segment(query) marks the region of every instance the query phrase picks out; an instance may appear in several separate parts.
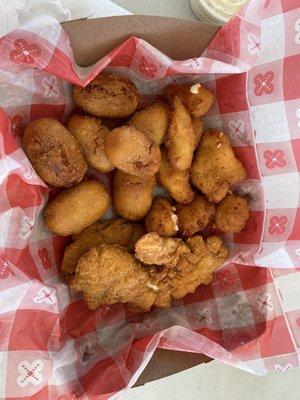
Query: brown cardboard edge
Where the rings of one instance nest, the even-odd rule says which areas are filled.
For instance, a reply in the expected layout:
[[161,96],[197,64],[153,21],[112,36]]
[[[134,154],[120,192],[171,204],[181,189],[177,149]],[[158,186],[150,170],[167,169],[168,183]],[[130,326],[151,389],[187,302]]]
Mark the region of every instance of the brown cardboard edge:
[[173,59],[176,60],[183,60],[200,56],[218,30],[219,26],[200,22],[181,19],[153,16],[130,15],[86,20],[78,20],[61,23],[69,36],[77,64],[81,66],[88,66],[93,64],[131,36],[135,36],[145,40]]
[[[220,26],[187,20],[154,16],[142,16],[132,15],[86,20],[84,19],[62,23],[70,39],[76,61],[79,66],[88,66],[93,64],[131,36],[142,38],[176,61],[200,56],[218,30]],[[205,362],[210,362],[210,358],[202,354],[190,353],[157,349],[149,363],[134,386],[139,386],[152,381],[166,377]]]

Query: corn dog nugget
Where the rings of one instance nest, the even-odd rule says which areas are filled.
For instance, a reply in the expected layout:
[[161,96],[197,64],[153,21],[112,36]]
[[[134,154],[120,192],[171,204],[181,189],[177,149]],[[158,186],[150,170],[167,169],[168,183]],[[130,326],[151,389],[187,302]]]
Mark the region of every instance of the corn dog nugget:
[[78,233],[99,219],[107,210],[110,204],[110,198],[107,190],[103,184],[98,181],[92,180],[84,181],[75,187],[66,190],[58,194],[56,198],[47,204],[44,215],[45,223],[49,230],[59,235],[66,236]]
[[67,129],[59,121],[49,118],[41,118],[30,123],[25,129],[23,137],[23,145],[26,153],[35,170],[43,181],[53,186],[60,187],[67,187],[74,186],[82,180],[87,170],[87,165],[85,161],[81,150],[75,139]]
[[216,227],[220,230],[226,233],[237,233],[244,229],[246,225],[247,221],[249,217],[249,208],[247,200],[239,196],[235,195],[228,195],[217,205],[217,209],[215,219]]
[[227,194],[232,184],[240,182],[246,179],[246,172],[242,164],[235,156],[230,144],[230,140],[226,134],[220,131],[212,129],[205,132],[196,153],[191,170],[191,177],[192,183],[206,195],[209,201],[216,203],[220,202]]
[[176,96],[172,101],[172,104],[170,116],[170,122],[164,142],[167,149],[168,159],[171,166],[181,171],[189,169],[191,165],[195,148],[195,144],[197,140],[191,118],[190,114],[184,105],[180,97]]
[[133,175],[143,177],[154,175],[158,171],[161,159],[161,155],[159,146],[150,140],[145,134],[130,126],[124,126],[115,129],[106,137],[105,146],[105,151],[107,156],[111,163],[124,172]]
[[170,110],[168,105],[162,102],[158,102],[150,105],[144,109],[135,112],[131,118],[128,124],[135,127],[135,128],[144,133],[154,142],[159,145],[163,144],[164,139],[169,123],[169,114]]
[[179,203],[186,204],[190,203],[193,199],[195,194],[190,184],[189,179],[189,170],[181,171],[177,170],[170,165],[168,161],[166,152],[163,148],[161,151],[161,162],[159,170],[157,174],[158,181],[160,185],[167,189],[170,195],[173,199]]
[[133,221],[143,218],[149,211],[151,207],[153,196],[153,192],[155,185],[155,176],[145,177],[139,177],[127,174],[119,170],[117,170],[114,177],[113,184],[113,200],[116,213],[126,219]]
[[109,129],[102,125],[100,120],[92,116],[75,114],[69,120],[67,124],[67,128],[75,138],[81,147],[87,163],[90,167],[100,172],[106,173],[111,171],[115,168],[109,161],[106,156],[104,147],[105,143],[105,139],[109,133]]
[[139,105],[140,97],[136,87],[132,81],[128,78],[116,75],[106,75],[100,74],[94,79],[84,88],[76,86],[73,86],[73,95],[74,101],[81,109],[90,114],[99,117],[119,118],[126,117],[133,113]]
[[214,101],[214,96],[212,92],[211,92],[199,83],[191,85],[170,85],[165,88],[164,96],[170,103],[175,96],[179,96],[185,106],[191,113],[193,117],[200,117],[208,112],[212,106]]

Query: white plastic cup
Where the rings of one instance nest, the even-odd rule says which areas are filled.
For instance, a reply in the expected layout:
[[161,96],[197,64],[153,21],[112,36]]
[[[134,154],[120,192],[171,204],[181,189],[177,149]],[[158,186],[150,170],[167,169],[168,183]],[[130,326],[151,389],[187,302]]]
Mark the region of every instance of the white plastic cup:
[[204,19],[209,22],[220,25],[224,25],[242,6],[247,0],[190,0],[191,7],[194,13],[198,19],[202,20]]

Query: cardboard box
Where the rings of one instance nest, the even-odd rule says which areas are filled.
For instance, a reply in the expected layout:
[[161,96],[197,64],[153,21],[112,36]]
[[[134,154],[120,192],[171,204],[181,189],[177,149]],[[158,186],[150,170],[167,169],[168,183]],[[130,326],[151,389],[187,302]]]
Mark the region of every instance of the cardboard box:
[[[63,23],[64,28],[69,35],[77,64],[81,66],[88,66],[94,63],[111,51],[130,36],[136,36],[145,40],[173,59],[180,60],[199,57],[218,30],[220,26],[194,21],[154,16],[139,16],[133,15],[87,20],[79,20]],[[210,358],[204,355],[163,350],[157,350],[147,367],[135,385],[141,385],[154,380],[162,378],[204,362],[208,362]]]

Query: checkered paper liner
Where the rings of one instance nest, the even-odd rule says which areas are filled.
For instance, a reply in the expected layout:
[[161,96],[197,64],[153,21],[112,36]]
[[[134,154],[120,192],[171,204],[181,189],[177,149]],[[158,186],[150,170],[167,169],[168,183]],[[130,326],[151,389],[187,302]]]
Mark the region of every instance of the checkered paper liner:
[[[69,40],[59,24],[49,17],[41,17],[2,38],[0,42],[0,224],[0,399],[68,400],[117,398],[135,382],[157,347],[201,353],[250,372],[263,374],[270,370],[285,371],[299,365],[300,331],[300,274],[299,270],[300,250],[299,178],[300,160],[300,18],[300,2],[291,0],[255,1],[249,2],[231,21],[220,30],[201,58],[175,62],[139,38],[130,38],[92,67],[80,68],[74,62]],[[205,119],[207,126],[220,127],[229,133],[236,153],[248,170],[248,181],[236,187],[237,192],[250,196],[251,215],[247,227],[242,233],[226,238],[232,253],[231,261],[217,272],[211,285],[200,287],[195,292],[175,302],[169,310],[155,310],[144,315],[130,314],[122,305],[102,306],[94,312],[88,310],[80,295],[70,290],[60,278],[60,260],[67,240],[50,234],[43,225],[42,211],[50,191],[33,170],[20,145],[23,128],[30,120],[45,116],[65,121],[73,107],[69,83],[85,85],[104,68],[131,77],[145,98],[152,99],[169,83],[202,81],[216,94],[216,103]]]

